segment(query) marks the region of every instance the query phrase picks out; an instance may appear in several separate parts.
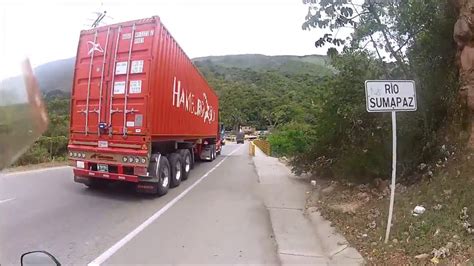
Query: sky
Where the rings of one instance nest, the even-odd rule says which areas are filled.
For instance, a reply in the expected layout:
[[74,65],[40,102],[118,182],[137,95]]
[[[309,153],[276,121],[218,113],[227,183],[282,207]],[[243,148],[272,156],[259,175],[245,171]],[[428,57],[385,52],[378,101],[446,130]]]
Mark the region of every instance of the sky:
[[319,37],[317,30],[303,31],[301,27],[308,9],[301,0],[126,0],[1,0],[0,5],[0,61],[11,61],[15,58],[28,56],[34,66],[59,59],[75,56],[80,29],[88,29],[96,16],[94,12],[106,10],[108,17],[103,21],[109,24],[158,15],[190,58],[215,55],[254,53],[269,55],[293,55],[326,54],[327,47],[316,49],[313,42]]

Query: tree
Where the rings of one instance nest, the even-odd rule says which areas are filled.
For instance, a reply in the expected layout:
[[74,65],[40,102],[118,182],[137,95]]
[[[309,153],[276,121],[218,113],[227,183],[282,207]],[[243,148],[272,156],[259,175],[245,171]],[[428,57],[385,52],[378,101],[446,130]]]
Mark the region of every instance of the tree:
[[[308,6],[308,13],[303,24],[303,29],[317,28],[323,31],[321,37],[315,42],[315,46],[343,46],[341,54],[333,47],[329,48],[328,55],[337,72],[334,76],[316,85],[317,89],[310,90],[318,96],[300,103],[304,110],[298,124],[282,124],[271,139],[277,147],[276,151],[291,157],[290,161],[296,172],[308,171],[364,180],[373,177],[388,177],[390,170],[390,147],[386,137],[390,132],[390,116],[369,114],[365,111],[364,81],[368,79],[415,79],[417,86],[418,112],[398,115],[399,126],[398,130],[399,140],[398,152],[401,159],[398,164],[402,176],[411,174],[421,162],[426,163],[440,158],[439,146],[446,145],[449,138],[455,143],[459,140],[451,136],[461,136],[465,118],[457,94],[457,72],[454,61],[456,50],[452,37],[456,14],[447,2],[435,0],[418,0],[384,1],[367,0],[359,5],[350,0],[311,0],[302,2]],[[338,30],[351,26],[353,33],[345,39],[338,35]],[[311,139],[305,149],[301,149],[301,139]],[[294,128],[303,129],[296,135]]]
[[[389,66],[383,65],[387,77],[399,76],[401,78],[408,78],[412,77],[406,52],[409,45],[413,45],[413,40],[419,35],[434,18],[443,6],[439,1],[397,0],[378,1],[374,0],[366,0],[360,5],[351,0],[304,0],[304,4],[308,5],[308,13],[302,26],[303,30],[309,30],[314,27],[325,30],[322,36],[314,43],[318,48],[330,44],[337,46],[345,45],[349,49],[368,49],[374,51],[380,61],[385,62],[394,61],[400,72],[394,71]],[[338,37],[339,30],[347,27],[353,29],[353,34],[345,39]],[[332,36],[335,30],[337,35]],[[385,54],[389,55],[388,59]]]

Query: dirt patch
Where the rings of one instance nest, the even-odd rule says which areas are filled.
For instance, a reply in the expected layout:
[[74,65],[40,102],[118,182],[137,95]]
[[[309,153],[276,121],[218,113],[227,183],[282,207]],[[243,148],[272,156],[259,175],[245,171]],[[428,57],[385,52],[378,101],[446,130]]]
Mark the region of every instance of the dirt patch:
[[[434,264],[449,265],[473,265],[474,257],[474,234],[468,230],[474,223],[474,156],[463,156],[462,158],[451,163],[444,168],[440,168],[430,177],[408,186],[397,184],[396,191],[392,231],[389,243],[384,244],[390,194],[388,181],[377,180],[371,184],[357,185],[345,182],[323,181],[318,180],[318,187],[308,199],[308,208],[318,208],[323,216],[332,222],[338,231],[342,233],[351,244],[356,247],[370,265],[405,265],[409,264],[424,265]],[[416,206],[423,206],[426,210],[421,214],[415,217],[412,212]],[[463,208],[467,208],[467,219],[463,213]]]
[[347,202],[335,204],[328,205],[329,208],[335,211],[342,212],[340,213],[347,214],[355,214],[359,208],[360,207],[364,204],[363,203],[358,201],[353,201],[351,202]]

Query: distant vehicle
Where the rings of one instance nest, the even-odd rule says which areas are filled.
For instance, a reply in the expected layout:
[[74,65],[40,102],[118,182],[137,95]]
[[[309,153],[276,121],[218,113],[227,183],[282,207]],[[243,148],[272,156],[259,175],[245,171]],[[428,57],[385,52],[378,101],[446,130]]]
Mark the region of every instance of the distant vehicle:
[[90,187],[98,187],[110,182],[127,182],[135,184],[136,191],[161,195],[166,194],[169,188],[179,186],[182,180],[186,180],[196,159],[212,161],[221,153],[221,131],[218,121],[218,99],[216,94],[170,34],[157,16],[145,19],[127,22],[81,31],[77,52],[71,102],[71,113],[69,149],[69,161],[73,168],[75,182],[82,183]]
[[259,137],[256,135],[251,134],[253,135],[248,135],[247,134],[246,139],[251,141],[256,139]]
[[237,144],[243,144],[245,139],[245,133],[241,132],[238,132],[236,135],[236,140]]

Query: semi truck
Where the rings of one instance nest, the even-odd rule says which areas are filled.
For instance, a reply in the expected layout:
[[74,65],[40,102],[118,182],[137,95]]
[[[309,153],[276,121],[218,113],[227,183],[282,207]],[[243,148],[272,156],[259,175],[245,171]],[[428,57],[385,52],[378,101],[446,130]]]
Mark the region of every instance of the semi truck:
[[187,179],[194,164],[198,160],[213,161],[221,152],[221,130],[218,117],[219,102],[216,94],[161,21],[158,16],[110,25],[81,31],[77,50],[71,98],[70,138],[68,143],[69,161],[73,169],[74,181],[90,187],[99,187],[111,182],[127,182],[133,185],[138,192],[165,195],[169,188],[179,186],[181,182]]

